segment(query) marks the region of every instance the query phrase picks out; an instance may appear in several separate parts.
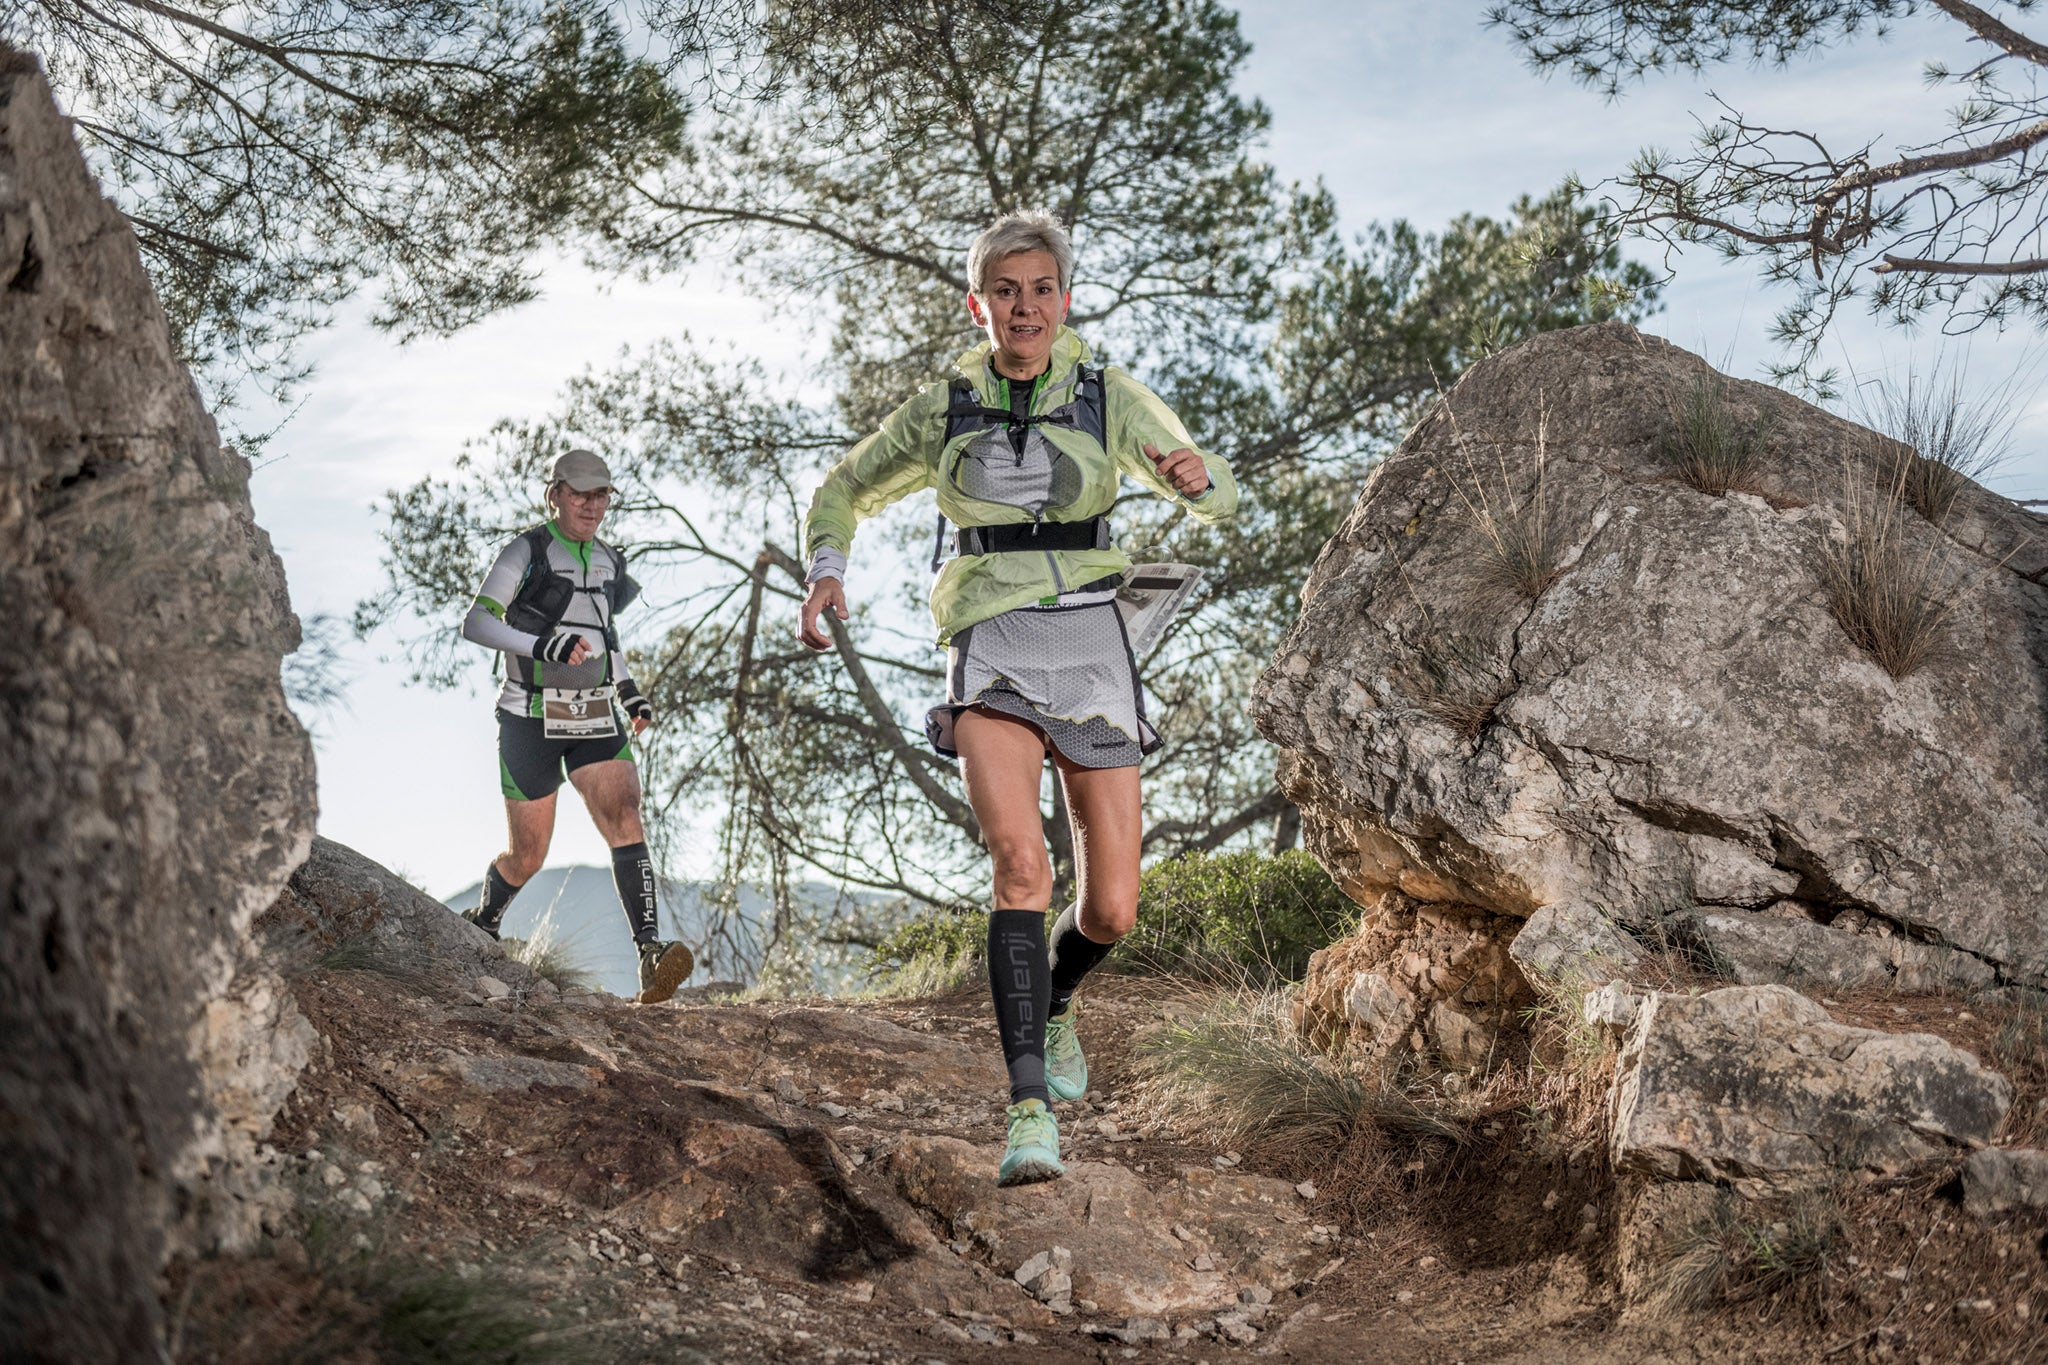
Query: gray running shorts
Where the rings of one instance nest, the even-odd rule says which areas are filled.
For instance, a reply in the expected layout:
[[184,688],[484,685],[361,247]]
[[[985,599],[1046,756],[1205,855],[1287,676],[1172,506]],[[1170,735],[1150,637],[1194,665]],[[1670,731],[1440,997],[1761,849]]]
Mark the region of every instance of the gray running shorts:
[[1075,594],[1057,604],[1024,606],[965,628],[955,635],[948,656],[947,701],[927,712],[926,737],[943,756],[958,758],[953,729],[961,712],[977,706],[1016,716],[1037,726],[1060,756],[1079,767],[1102,768],[1134,766],[1162,742],[1147,720],[1136,668],[1114,592]]

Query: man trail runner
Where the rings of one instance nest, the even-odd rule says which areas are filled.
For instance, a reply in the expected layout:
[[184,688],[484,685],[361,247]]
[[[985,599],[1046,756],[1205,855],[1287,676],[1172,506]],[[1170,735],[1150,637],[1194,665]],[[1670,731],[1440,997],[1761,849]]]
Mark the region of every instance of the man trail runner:
[[481,583],[462,627],[464,639],[504,653],[506,672],[497,707],[501,785],[506,804],[510,845],[487,868],[479,904],[464,917],[494,937],[517,890],[542,867],[554,828],[557,792],[564,777],[580,792],[596,826],[611,848],[614,880],[639,954],[639,1002],[666,1001],[695,966],[689,948],[657,937],[656,882],[641,820],[641,787],[629,737],[620,723],[622,707],[636,735],[653,724],[653,709],[629,675],[613,619],[637,592],[620,554],[596,535],[614,493],[608,468],[594,452],[572,449],[553,462],[543,497],[550,518],[503,546]]

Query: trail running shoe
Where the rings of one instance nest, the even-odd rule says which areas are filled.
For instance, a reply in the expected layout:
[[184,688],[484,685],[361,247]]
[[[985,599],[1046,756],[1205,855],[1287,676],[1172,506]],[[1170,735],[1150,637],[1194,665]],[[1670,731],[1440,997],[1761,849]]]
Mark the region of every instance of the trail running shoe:
[[670,999],[682,981],[688,977],[694,968],[694,958],[690,949],[680,942],[650,941],[640,945],[638,977],[641,990],[634,999],[641,1004],[658,1003]]
[[482,930],[495,940],[500,938],[499,928],[484,923],[480,918],[481,906],[460,912],[461,917]]
[[1048,1019],[1045,1047],[1046,1079],[1048,1088],[1055,1097],[1069,1101],[1080,1099],[1088,1088],[1088,1067],[1075,1030],[1076,1006],[1071,1000],[1065,1010]]
[[1030,1098],[1008,1106],[1008,1146],[999,1169],[998,1186],[1015,1186],[1059,1178],[1065,1171],[1058,1154],[1059,1138],[1056,1118],[1041,1100]]

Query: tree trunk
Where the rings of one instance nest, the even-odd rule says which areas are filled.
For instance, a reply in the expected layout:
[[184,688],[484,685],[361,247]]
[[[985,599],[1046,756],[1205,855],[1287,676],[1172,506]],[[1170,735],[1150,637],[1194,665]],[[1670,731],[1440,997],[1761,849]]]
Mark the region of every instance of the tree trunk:
[[1300,809],[1290,802],[1283,803],[1275,824],[1271,848],[1272,855],[1277,856],[1298,846],[1301,829]]

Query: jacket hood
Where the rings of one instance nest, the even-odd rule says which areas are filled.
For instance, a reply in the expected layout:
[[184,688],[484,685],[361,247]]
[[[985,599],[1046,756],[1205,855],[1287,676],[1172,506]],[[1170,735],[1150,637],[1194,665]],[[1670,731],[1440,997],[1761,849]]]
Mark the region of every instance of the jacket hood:
[[[1092,351],[1086,342],[1063,323],[1056,333],[1050,350],[1047,377],[1049,383],[1059,383],[1076,365],[1092,360]],[[993,375],[990,359],[994,343],[984,339],[955,359],[956,368],[981,390],[992,381]]]

